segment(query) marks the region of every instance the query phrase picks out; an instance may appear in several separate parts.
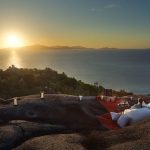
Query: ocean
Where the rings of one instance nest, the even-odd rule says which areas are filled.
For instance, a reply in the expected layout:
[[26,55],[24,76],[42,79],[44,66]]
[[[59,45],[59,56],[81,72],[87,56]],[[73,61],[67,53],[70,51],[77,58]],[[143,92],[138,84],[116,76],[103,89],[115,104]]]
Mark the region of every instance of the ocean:
[[79,80],[81,80],[87,83],[94,84],[94,82],[98,82],[98,83],[106,88],[111,88],[117,90],[121,89],[138,94],[150,94],[150,50],[108,50],[101,50],[87,49],[89,50],[81,49],[57,49],[51,50],[53,49],[47,50],[18,50],[13,49],[9,50],[0,50],[0,68],[5,69],[13,64],[17,67],[28,68],[34,68],[43,69],[49,67],[59,72],[65,72],[68,76],[73,77]]

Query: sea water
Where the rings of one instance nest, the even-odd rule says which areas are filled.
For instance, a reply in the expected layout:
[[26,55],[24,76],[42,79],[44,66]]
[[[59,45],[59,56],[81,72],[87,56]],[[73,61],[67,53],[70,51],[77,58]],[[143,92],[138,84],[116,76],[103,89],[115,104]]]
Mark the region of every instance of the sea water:
[[140,94],[150,94],[150,50],[101,50],[87,49],[89,50],[83,49],[60,49],[40,50],[36,51],[36,50],[31,51],[27,50],[16,50],[0,50],[0,68],[5,69],[12,64],[18,67],[27,68],[36,68],[43,69],[49,67],[59,72],[65,72],[67,75],[91,84],[94,84],[94,82],[98,82],[98,83],[106,88],[111,88],[117,90],[123,89],[128,91],[133,92]]

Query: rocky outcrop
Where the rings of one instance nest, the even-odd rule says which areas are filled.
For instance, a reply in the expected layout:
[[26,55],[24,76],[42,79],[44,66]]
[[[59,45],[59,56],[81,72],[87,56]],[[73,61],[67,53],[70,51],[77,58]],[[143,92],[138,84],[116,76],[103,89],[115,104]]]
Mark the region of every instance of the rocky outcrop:
[[148,150],[150,145],[150,120],[146,120],[136,125],[135,125],[127,127],[126,128],[115,131],[91,131],[90,133],[76,134],[78,133],[70,134],[63,134],[47,135],[36,137],[33,138],[28,140],[16,148],[12,149],[15,150],[64,150],[69,149],[76,150],[101,150],[99,149],[108,150]]
[[149,150],[150,142],[150,119],[149,119],[147,120],[146,120],[137,124],[115,131],[108,131],[104,132],[98,131],[92,132],[84,137],[82,143],[87,149],[94,150],[104,149],[105,150]]
[[[138,150],[142,149],[146,150],[146,148],[150,145],[149,140],[150,142],[150,120],[147,120],[136,125],[127,127],[116,131],[104,131],[104,129],[101,125],[97,120],[97,115],[100,115],[106,113],[106,110],[96,101],[96,97],[83,97],[81,101],[78,96],[60,95],[45,95],[44,99],[40,99],[40,95],[29,95],[31,96],[19,97],[18,100],[18,106],[13,105],[13,99],[6,101],[2,99],[0,101],[0,150],[11,150],[9,149],[18,150],[48,150],[52,149],[57,150],[69,149],[76,150],[83,150],[87,149],[92,150],[104,149],[111,150],[121,149]],[[96,130],[96,133],[91,131]],[[84,132],[88,132],[88,134]]]
[[[3,101],[0,106],[0,118],[1,122],[0,131],[0,135],[1,140],[0,145],[0,149],[9,149],[18,145],[24,141],[32,137],[48,134],[63,133],[69,133],[81,131],[85,130],[100,129],[104,129],[98,121],[97,122],[96,116],[104,113],[107,111],[96,101],[95,97],[83,97],[81,101],[78,96],[58,95],[46,95],[42,100],[39,95],[30,95],[32,96],[20,97],[18,99],[17,105],[13,105],[13,99],[11,99],[7,102]],[[21,119],[23,121],[17,121]]]
[[95,99],[95,97],[84,97],[80,102],[79,97],[75,96],[57,95],[45,95],[45,99],[41,99],[39,95],[32,95],[34,96],[20,97],[18,101],[18,105],[16,106],[13,105],[13,101],[8,104],[2,105],[0,107],[0,119],[5,122],[7,122],[11,120],[23,120],[35,122],[38,122],[62,125],[73,128],[99,128],[100,126],[99,122],[97,121],[96,116],[106,112],[106,111]]
[[82,135],[75,133],[73,134],[63,134],[47,135],[33,138],[29,140],[28,140],[16,148],[12,149],[15,150],[86,150],[86,149],[81,143],[82,139],[83,139]]
[[63,126],[59,126],[46,124],[42,124],[30,122],[19,122],[17,123],[12,123],[4,125],[0,127],[0,150],[7,149],[9,150],[10,149],[20,144],[26,140],[36,136],[39,136],[47,134],[65,133],[67,131],[65,127]]

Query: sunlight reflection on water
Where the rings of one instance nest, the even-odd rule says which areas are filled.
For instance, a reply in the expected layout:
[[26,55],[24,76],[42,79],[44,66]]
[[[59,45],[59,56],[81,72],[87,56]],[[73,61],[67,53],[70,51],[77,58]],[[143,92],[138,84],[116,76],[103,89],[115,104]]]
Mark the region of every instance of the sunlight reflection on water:
[[20,60],[17,54],[16,50],[13,50],[10,52],[10,56],[7,63],[9,64],[6,66],[14,65],[16,67],[21,68],[22,67],[21,64]]

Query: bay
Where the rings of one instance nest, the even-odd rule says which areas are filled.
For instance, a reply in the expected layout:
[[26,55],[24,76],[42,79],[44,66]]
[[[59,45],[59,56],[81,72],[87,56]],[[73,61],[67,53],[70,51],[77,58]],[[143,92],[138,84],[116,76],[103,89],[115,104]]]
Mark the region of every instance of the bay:
[[89,50],[81,49],[55,49],[43,50],[45,49],[37,50],[20,50],[11,49],[7,50],[0,50],[0,68],[5,69],[13,64],[17,67],[28,68],[34,68],[43,69],[49,67],[59,72],[65,72],[69,76],[74,77],[79,80],[81,80],[87,83],[94,84],[94,82],[98,82],[98,83],[106,88],[111,88],[117,90],[123,89],[132,92],[140,94],[146,94],[150,93],[150,51],[148,50],[101,50],[87,49]]

